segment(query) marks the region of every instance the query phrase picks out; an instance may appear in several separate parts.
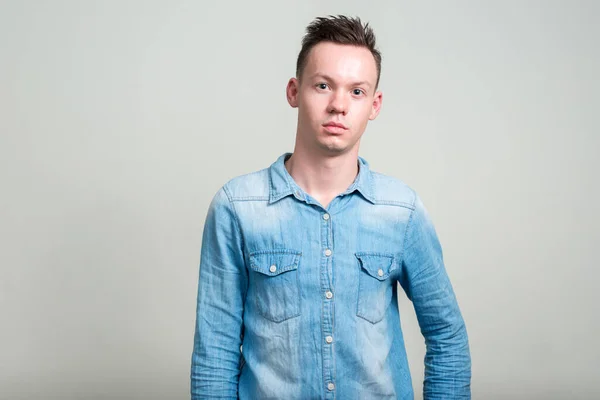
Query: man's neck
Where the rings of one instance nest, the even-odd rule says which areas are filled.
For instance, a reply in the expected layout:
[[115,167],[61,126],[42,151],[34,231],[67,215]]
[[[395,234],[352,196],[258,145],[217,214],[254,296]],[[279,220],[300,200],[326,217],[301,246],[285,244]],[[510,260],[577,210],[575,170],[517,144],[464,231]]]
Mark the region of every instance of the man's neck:
[[324,157],[319,155],[315,156],[296,147],[293,154],[285,163],[286,168],[296,183],[307,193],[319,201],[325,208],[334,197],[346,190],[354,181],[358,173],[358,151],[351,151],[344,154],[328,157]]

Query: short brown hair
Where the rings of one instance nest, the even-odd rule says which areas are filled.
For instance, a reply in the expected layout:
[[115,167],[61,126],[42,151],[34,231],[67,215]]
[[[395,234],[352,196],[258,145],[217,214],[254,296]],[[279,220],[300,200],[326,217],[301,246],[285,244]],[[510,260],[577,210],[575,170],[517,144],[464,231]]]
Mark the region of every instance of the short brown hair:
[[376,87],[378,86],[381,72],[381,61],[382,57],[380,52],[376,47],[376,40],[374,32],[367,22],[364,25],[358,17],[353,18],[342,15],[334,16],[330,15],[327,17],[317,17],[307,26],[305,35],[302,40],[302,47],[298,56],[296,67],[296,75],[299,80],[306,65],[309,52],[316,45],[321,42],[331,42],[339,44],[350,45],[365,47],[371,52],[375,60],[377,71],[377,80]]

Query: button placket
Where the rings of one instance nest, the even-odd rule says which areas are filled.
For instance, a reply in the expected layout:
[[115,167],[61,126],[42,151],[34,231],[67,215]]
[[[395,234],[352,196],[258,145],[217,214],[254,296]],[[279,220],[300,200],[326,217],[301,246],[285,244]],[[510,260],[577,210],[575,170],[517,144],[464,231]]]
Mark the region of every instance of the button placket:
[[[321,242],[322,248],[321,269],[321,289],[324,294],[323,303],[323,316],[321,328],[324,336],[322,338],[323,376],[327,391],[332,392],[335,388],[335,361],[333,340],[334,324],[334,301],[330,301],[334,296],[332,290],[333,286],[333,259],[332,257],[333,251],[331,247],[334,241],[332,235],[332,216],[326,212],[321,214]],[[330,393],[326,398],[335,398],[334,394]]]

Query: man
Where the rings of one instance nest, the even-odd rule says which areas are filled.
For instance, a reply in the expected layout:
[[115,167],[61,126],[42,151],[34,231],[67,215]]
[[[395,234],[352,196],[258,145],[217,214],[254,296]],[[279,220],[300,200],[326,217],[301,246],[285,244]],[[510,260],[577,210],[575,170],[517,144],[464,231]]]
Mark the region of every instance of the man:
[[368,162],[358,155],[360,140],[368,121],[376,118],[382,105],[382,94],[378,89],[381,60],[371,28],[350,17],[317,18],[308,27],[298,59],[296,75],[287,85],[288,103],[299,111],[294,153],[284,153],[268,168],[234,178],[220,189],[209,206],[202,242],[194,347],[192,356],[191,383],[192,398],[263,399],[413,399],[412,385],[400,323],[397,296],[398,281],[413,304],[426,345],[424,392],[425,399],[470,399],[471,362],[466,328],[443,262],[442,250],[430,218],[417,193],[401,181],[370,170]]

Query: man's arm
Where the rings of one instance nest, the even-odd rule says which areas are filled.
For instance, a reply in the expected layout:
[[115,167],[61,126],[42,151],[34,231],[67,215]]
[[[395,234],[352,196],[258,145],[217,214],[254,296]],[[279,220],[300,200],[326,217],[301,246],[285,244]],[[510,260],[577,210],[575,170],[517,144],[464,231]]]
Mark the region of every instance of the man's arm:
[[242,239],[234,210],[225,187],[222,187],[214,197],[209,207],[204,227],[200,260],[196,321],[193,350],[191,362],[191,399],[207,399],[211,398],[228,399],[237,399],[241,356],[240,350],[243,322],[243,307],[247,286],[247,276],[244,261]]
[[401,284],[414,306],[419,324],[426,343],[425,372],[423,395],[425,400],[444,399],[470,399],[471,361],[467,332],[452,286],[444,266],[442,251],[435,229],[421,200],[417,195],[414,209],[409,221],[406,234],[403,261],[406,272],[405,278],[401,279]]

